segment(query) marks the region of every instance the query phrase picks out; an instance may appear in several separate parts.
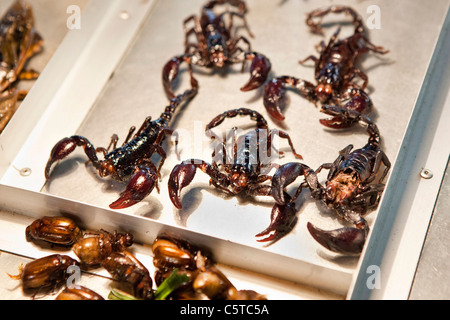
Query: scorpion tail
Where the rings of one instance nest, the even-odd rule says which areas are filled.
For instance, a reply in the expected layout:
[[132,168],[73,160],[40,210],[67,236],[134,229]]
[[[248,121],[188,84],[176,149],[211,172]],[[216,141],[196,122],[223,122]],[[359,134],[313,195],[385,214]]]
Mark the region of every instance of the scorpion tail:
[[290,201],[291,198],[286,192],[284,196],[288,203],[283,205],[276,203],[273,208],[271,214],[271,222],[269,226],[264,230],[256,235],[254,237],[259,237],[258,242],[267,242],[271,241],[274,242],[278,240],[290,232],[295,224],[297,219],[296,214],[295,203]]
[[258,88],[264,84],[268,76],[271,69],[271,64],[268,58],[261,54],[254,52],[245,54],[246,60],[243,61],[250,60],[252,61],[250,69],[251,76],[248,82],[244,86],[239,89],[242,91],[249,91]]
[[113,209],[121,209],[129,207],[143,200],[146,196],[150,194],[157,183],[158,178],[156,173],[148,169],[141,169],[134,173],[127,185],[125,190],[120,194],[119,198],[108,206]]
[[337,253],[344,254],[356,255],[360,254],[363,248],[365,242],[368,229],[366,228],[362,228],[346,227],[328,231],[320,229],[314,226],[308,221],[307,226],[308,230],[314,239],[323,246],[329,250]]

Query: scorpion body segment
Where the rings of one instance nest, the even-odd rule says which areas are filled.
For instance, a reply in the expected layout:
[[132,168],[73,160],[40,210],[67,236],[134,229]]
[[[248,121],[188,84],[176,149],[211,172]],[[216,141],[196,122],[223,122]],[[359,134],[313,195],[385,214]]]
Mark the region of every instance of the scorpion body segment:
[[[169,60],[163,68],[162,76],[163,86],[169,99],[173,97],[173,83],[178,75],[180,63],[188,63],[191,81],[195,80],[193,77],[192,65],[218,70],[222,69],[229,65],[237,63],[242,63],[242,69],[247,61],[251,61],[250,72],[251,76],[247,84],[241,87],[241,91],[247,91],[255,89],[263,85],[266,80],[271,68],[271,63],[265,56],[259,53],[252,51],[250,41],[243,36],[238,36],[235,32],[233,25],[233,18],[236,17],[241,19],[250,36],[252,36],[247,24],[245,17],[247,10],[245,1],[225,0],[220,1],[210,1],[203,6],[200,16],[192,15],[184,20],[185,42],[185,53]],[[216,6],[225,5],[226,3],[239,9],[237,11],[227,10],[220,14],[216,14],[213,10]],[[225,23],[224,18],[225,14],[229,16],[229,24]],[[188,39],[192,34],[196,39],[195,43]],[[244,50],[240,45],[240,42],[247,46]],[[188,26],[193,23],[192,27]]]
[[[117,147],[117,135],[113,135],[109,148],[95,148],[89,140],[84,137],[76,135],[61,140],[53,147],[45,169],[45,178],[49,179],[52,165],[57,161],[65,158],[79,146],[83,147],[84,151],[88,158],[101,177],[111,176],[115,180],[122,181],[129,180],[126,188],[121,194],[119,199],[110,204],[110,208],[119,209],[129,207],[141,201],[156,187],[159,191],[157,183],[166,154],[161,145],[167,134],[172,132],[169,125],[173,115],[179,105],[195,96],[198,89],[194,81],[194,87],[188,90],[172,99],[170,103],[158,119],[152,121],[151,117],[147,117],[138,131],[133,135],[135,128],[131,128],[122,146]],[[150,159],[156,153],[162,158],[157,168]],[[97,152],[102,152],[105,160],[98,160]],[[109,151],[112,146],[113,150]]]
[[[251,117],[257,124],[257,129],[239,136],[233,146],[233,155],[229,158],[226,153],[225,142],[219,144],[222,153],[219,158],[213,151],[213,162],[209,163],[198,159],[187,160],[174,167],[170,175],[168,186],[170,199],[176,208],[181,209],[182,205],[180,198],[181,190],[191,183],[198,168],[211,177],[210,183],[220,190],[232,195],[271,196],[272,190],[270,185],[263,183],[271,179],[270,175],[263,174],[263,170],[271,169],[273,165],[261,156],[265,151],[270,153],[272,137],[277,133],[280,137],[288,140],[291,150],[298,159],[302,158],[295,150],[288,134],[277,130],[267,130],[267,122],[258,112],[245,108],[240,108],[227,111],[215,117],[206,127],[207,132],[220,124],[227,118],[232,118],[238,115]],[[289,204],[277,205],[273,208],[271,224],[265,231],[258,234],[259,237],[268,236],[257,241],[271,241],[279,238],[284,230],[286,224],[291,224],[295,214],[295,206]],[[221,160],[218,164],[216,159]]]
[[[352,225],[352,227],[346,227],[335,230],[327,231],[317,228],[308,222],[308,229],[315,240],[328,249],[337,253],[350,254],[360,254],[370,227],[363,216],[370,210],[377,206],[384,188],[383,180],[386,176],[391,166],[390,161],[380,147],[380,136],[377,126],[366,116],[355,111],[336,107],[326,106],[322,109],[327,114],[344,118],[350,123],[359,123],[367,126],[369,136],[368,143],[360,149],[353,150],[353,144],[340,151],[338,158],[332,163],[324,163],[315,171],[309,170],[301,163],[289,163],[279,167],[272,180],[273,194],[275,200],[281,205],[294,200],[301,192],[303,188],[308,187],[311,191],[311,195],[314,199],[319,200],[335,213],[340,219]],[[305,176],[305,181],[298,187],[296,195],[291,199],[286,200],[283,196],[285,187],[294,181],[299,176]],[[323,169],[328,169],[329,171],[325,185],[321,185],[318,180],[317,175]],[[374,183],[381,169],[382,163],[386,167],[379,177],[378,181]]]
[[[310,56],[299,62],[302,64],[309,60],[313,60],[315,67],[315,79],[317,84],[291,76],[280,76],[271,80],[264,89],[264,105],[271,116],[278,120],[285,120],[280,108],[286,89],[291,89],[315,104],[319,103],[323,105],[329,104],[338,105],[347,109],[354,110],[360,113],[368,113],[373,105],[365,90],[368,83],[368,76],[358,68],[356,64],[362,55],[370,51],[380,54],[384,54],[388,51],[369,42],[365,34],[366,32],[360,16],[352,8],[344,6],[333,6],[325,9],[319,9],[309,13],[306,21],[312,32],[322,33],[321,25],[313,20],[317,18],[321,18],[330,13],[345,13],[351,16],[355,27],[354,34],[344,39],[338,39],[340,28],[331,37],[327,45],[322,44],[319,57]],[[322,119],[320,124],[333,128],[344,128],[350,125],[345,118],[336,116],[331,119]],[[356,82],[358,78],[363,80],[362,86]]]

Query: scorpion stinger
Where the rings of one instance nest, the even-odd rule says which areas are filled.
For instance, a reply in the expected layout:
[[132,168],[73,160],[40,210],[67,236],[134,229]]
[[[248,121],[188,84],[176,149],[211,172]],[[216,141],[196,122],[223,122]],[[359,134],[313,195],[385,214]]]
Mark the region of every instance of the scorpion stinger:
[[[84,137],[76,135],[60,140],[53,148],[45,168],[45,178],[49,179],[52,165],[56,162],[65,158],[74,151],[77,146],[82,146],[88,158],[101,177],[109,176],[118,181],[128,181],[125,191],[121,193],[120,197],[109,206],[114,209],[126,208],[139,202],[152,192],[155,186],[159,192],[157,184],[160,170],[167,155],[161,145],[167,134],[173,132],[168,126],[178,106],[182,103],[193,98],[199,89],[193,81],[194,87],[173,98],[159,118],[153,121],[148,117],[130,141],[134,127],[130,130],[126,140],[121,147],[115,148],[117,136],[113,135],[111,145],[114,149],[110,151],[104,148],[96,148]],[[157,168],[150,158],[156,153],[161,157],[160,163]],[[105,160],[99,160],[96,153],[103,152]]]
[[[340,117],[350,124],[358,123],[367,127],[369,135],[368,143],[360,149],[352,151],[353,145],[348,146],[339,152],[338,158],[332,163],[324,163],[314,172],[301,163],[290,163],[280,166],[272,179],[272,194],[277,203],[282,205],[294,201],[301,192],[303,188],[308,187],[311,191],[312,198],[319,200],[336,214],[339,218],[352,226],[329,231],[322,230],[309,223],[308,229],[314,239],[329,250],[343,254],[359,254],[363,247],[370,228],[363,217],[368,211],[376,208],[384,188],[383,180],[386,176],[391,166],[390,162],[386,155],[381,149],[380,135],[377,126],[366,116],[358,112],[334,106],[323,106],[323,112],[336,117]],[[305,176],[305,181],[299,186],[295,196],[290,200],[285,198],[284,193],[285,188],[301,175]],[[328,175],[324,187],[318,182],[317,175],[322,169],[329,169]],[[375,183],[383,163],[385,168],[377,182]]]
[[[340,28],[332,35],[327,45],[322,44],[319,57],[311,55],[299,62],[303,64],[309,60],[313,61],[316,84],[290,76],[280,76],[271,80],[264,89],[264,96],[263,100],[265,107],[271,116],[278,120],[285,120],[279,105],[284,99],[286,89],[292,89],[301,96],[313,103],[322,105],[331,104],[336,105],[363,113],[368,113],[371,109],[372,103],[365,90],[368,84],[368,76],[356,66],[362,55],[370,51],[379,54],[385,54],[389,52],[382,47],[373,45],[366,37],[366,32],[361,18],[352,8],[344,6],[333,6],[326,9],[315,10],[308,15],[306,23],[314,33],[321,33],[320,23],[314,22],[313,18],[320,18],[330,13],[345,13],[353,17],[354,34],[344,39],[339,39]],[[320,120],[321,124],[332,128],[343,128],[351,125],[342,118],[335,117],[332,121]]]

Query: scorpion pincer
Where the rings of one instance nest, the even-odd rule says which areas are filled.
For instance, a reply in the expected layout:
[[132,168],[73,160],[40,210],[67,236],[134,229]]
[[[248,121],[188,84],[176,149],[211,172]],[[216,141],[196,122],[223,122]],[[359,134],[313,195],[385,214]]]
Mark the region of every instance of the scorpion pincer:
[[13,87],[19,80],[29,80],[36,79],[38,75],[37,72],[30,70],[24,70],[26,62],[35,54],[41,50],[43,42],[42,37],[34,30],[34,19],[32,10],[30,6],[22,1],[15,1],[0,21],[0,132],[2,132],[14,113],[17,107],[17,100],[23,99],[27,92],[19,91]]
[[[212,156],[214,160],[211,164],[199,159],[192,159],[186,160],[174,167],[170,175],[168,186],[170,199],[176,208],[181,209],[182,205],[180,199],[182,189],[191,183],[198,168],[211,177],[210,183],[220,190],[232,195],[267,196],[271,196],[272,192],[271,186],[263,183],[273,178],[269,175],[263,173],[263,169],[268,171],[276,165],[263,159],[264,151],[269,154],[272,147],[271,142],[275,134],[284,139],[288,140],[291,149],[296,158],[302,159],[302,156],[296,153],[292,142],[288,134],[279,130],[268,130],[268,124],[262,115],[252,109],[240,108],[227,111],[215,117],[206,127],[206,132],[210,133],[211,129],[219,125],[227,118],[232,118],[238,116],[250,116],[257,124],[257,129],[246,133],[236,138],[233,147],[234,154],[230,157],[227,156],[225,142],[221,142],[218,146],[222,154],[218,158],[214,151]],[[267,236],[257,241],[270,241],[278,239],[292,222],[295,216],[295,207],[289,203],[285,205],[275,204],[272,211],[271,222],[267,229],[255,236],[260,237]],[[215,135],[210,137],[214,139]]]
[[[57,161],[65,158],[74,151],[77,146],[82,146],[88,158],[101,177],[109,176],[118,181],[128,181],[125,191],[121,193],[120,198],[110,204],[110,208],[119,209],[131,206],[139,202],[152,192],[155,186],[159,192],[157,183],[160,175],[160,170],[167,154],[161,146],[167,134],[172,134],[169,124],[178,106],[182,103],[193,98],[198,90],[197,83],[192,79],[192,88],[172,99],[159,118],[153,121],[148,116],[131,141],[130,139],[135,130],[135,126],[131,128],[122,146],[116,148],[118,137],[114,134],[108,148],[95,148],[89,140],[82,136],[76,135],[61,140],[53,147],[45,169],[45,178],[49,180],[51,166]],[[156,167],[151,158],[156,153],[161,157],[160,166]],[[102,152],[105,160],[99,160],[96,152]],[[113,150],[109,152],[111,145]]]
[[[241,19],[250,36],[253,36],[250,31],[245,18],[247,10],[245,2],[241,0],[213,0],[205,4],[202,8],[200,18],[194,14],[184,20],[185,40],[185,53],[177,56],[168,61],[164,67],[162,74],[163,86],[168,97],[173,99],[173,82],[177,79],[180,63],[187,62],[192,78],[192,65],[218,70],[222,70],[228,65],[238,63],[242,63],[242,71],[247,61],[251,61],[250,71],[251,75],[250,79],[245,85],[241,87],[241,91],[249,91],[257,88],[263,85],[266,81],[271,68],[271,64],[268,58],[259,53],[252,51],[250,41],[243,36],[236,35],[235,28],[233,28],[233,18],[236,17]],[[227,10],[219,14],[214,13],[213,9],[218,5],[223,5],[228,4],[239,9],[236,11]],[[189,41],[189,36],[194,34],[196,38],[196,42]],[[229,22],[227,25],[224,20],[224,15],[229,15]],[[241,42],[248,46],[245,50],[239,44]],[[189,28],[188,24],[193,22],[194,26]]]
[[[338,158],[332,163],[322,164],[315,172],[302,163],[291,162],[279,167],[272,179],[273,195],[276,202],[283,205],[296,199],[304,187],[308,187],[311,191],[312,198],[319,200],[335,213],[339,218],[354,226],[340,228],[335,230],[327,231],[317,228],[308,222],[307,227],[313,238],[326,248],[334,252],[345,254],[358,254],[362,251],[369,229],[368,223],[363,217],[369,210],[377,207],[384,188],[383,180],[386,176],[391,166],[389,159],[380,147],[380,135],[377,126],[366,116],[358,112],[334,106],[323,106],[323,112],[333,116],[342,117],[351,123],[359,123],[367,126],[367,131],[370,136],[367,144],[360,149],[352,151],[353,144],[340,151]],[[305,176],[305,182],[298,187],[296,195],[290,199],[285,198],[284,188],[300,176]],[[317,175],[323,169],[329,170],[325,186],[319,183]],[[385,167],[378,181],[374,183],[381,168],[382,163]]]
[[[274,78],[265,86],[263,101],[266,109],[273,118],[281,121],[285,119],[281,111],[280,105],[284,98],[286,89],[292,89],[303,97],[315,104],[320,103],[321,105],[330,104],[338,105],[347,109],[367,114],[372,106],[372,102],[365,90],[368,83],[368,76],[355,65],[362,55],[370,51],[380,54],[385,54],[389,52],[369,42],[366,36],[366,31],[361,18],[352,8],[344,6],[333,6],[328,8],[316,10],[308,14],[306,22],[313,32],[323,34],[319,23],[314,22],[314,18],[321,18],[330,13],[345,13],[353,18],[354,33],[347,38],[338,40],[340,29],[339,27],[326,46],[322,41],[319,58],[312,55],[299,62],[302,64],[309,60],[313,61],[315,65],[315,78],[317,85],[305,80],[285,75]],[[319,123],[331,128],[342,128],[349,127],[353,122],[339,116],[335,116],[331,119],[321,119]],[[357,81],[358,78],[364,81],[361,86]]]

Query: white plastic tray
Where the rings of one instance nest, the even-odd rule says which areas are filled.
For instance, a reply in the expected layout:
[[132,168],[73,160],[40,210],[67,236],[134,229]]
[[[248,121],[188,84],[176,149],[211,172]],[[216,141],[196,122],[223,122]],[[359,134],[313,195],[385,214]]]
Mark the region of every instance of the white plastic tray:
[[[184,210],[179,211],[173,207],[167,195],[167,181],[171,168],[181,160],[194,157],[210,161],[211,154],[206,137],[201,146],[190,143],[202,135],[204,126],[216,115],[226,110],[239,107],[253,108],[265,115],[271,128],[281,128],[289,133],[298,152],[303,155],[305,163],[314,168],[337,157],[339,151],[350,143],[358,147],[367,143],[367,134],[359,128],[343,132],[328,131],[317,122],[323,116],[311,103],[290,92],[285,124],[273,123],[263,108],[261,90],[245,93],[238,91],[248,78],[248,72],[240,73],[240,65],[234,66],[226,76],[196,68],[200,92],[176,117],[172,127],[184,133],[178,146],[181,159],[177,159],[173,145],[167,143],[168,156],[162,172],[161,194],[154,192],[142,202],[128,209],[113,211],[107,205],[117,198],[124,185],[95,176],[92,169],[83,165],[86,159],[82,150],[78,150],[56,167],[49,183],[45,184],[43,170],[51,148],[62,137],[78,134],[85,136],[96,146],[107,146],[114,132],[123,140],[132,125],[139,126],[147,115],[157,118],[167,104],[161,82],[161,67],[172,57],[183,52],[183,19],[192,14],[199,14],[203,1],[118,1],[91,1],[84,10],[81,29],[70,31],[0,139],[2,153],[0,167],[2,207],[36,217],[47,211],[78,214],[88,226],[106,225],[132,231],[144,243],[151,242],[159,230],[168,228],[211,248],[223,263],[352,297],[353,287],[363,287],[368,276],[365,263],[374,251],[384,258],[385,243],[379,240],[363,253],[363,259],[335,255],[320,247],[309,235],[306,229],[307,221],[326,229],[339,226],[335,218],[323,213],[315,202],[304,198],[298,213],[298,223],[290,234],[269,247],[256,242],[254,236],[269,224],[272,201],[268,199],[252,202],[226,197],[208,185],[209,177],[199,172],[194,181],[183,193]],[[438,105],[425,120],[414,113],[424,109],[420,103],[430,66],[446,16],[449,2],[442,0],[432,6],[425,6],[419,1],[377,1],[380,15],[380,29],[369,30],[371,42],[391,50],[385,57],[369,54],[362,62],[362,68],[369,77],[369,92],[375,106],[373,116],[382,134],[383,148],[393,164],[390,177],[399,175],[406,181],[418,172],[403,171],[405,149],[416,144],[418,153],[423,150],[416,143],[427,134],[433,142],[435,131],[443,127],[442,123],[430,121],[449,109]],[[288,74],[314,82],[313,69],[299,65],[297,61],[315,53],[315,46],[322,40],[327,40],[337,27],[326,28],[325,38],[310,33],[304,22],[306,13],[316,8],[332,5],[331,1],[249,1],[248,22],[256,38],[251,39],[253,50],[263,53],[272,61],[272,76]],[[396,212],[391,211],[404,198],[392,199],[386,204],[384,195],[379,209],[366,217],[372,225],[387,216],[395,220]],[[346,1],[368,20],[373,12],[367,12],[369,5],[358,1]],[[223,129],[248,125],[249,119],[229,119],[222,125]],[[407,139],[411,121],[417,122],[424,128],[415,139]],[[390,228],[380,227],[372,228],[372,238],[382,235],[396,239]],[[427,227],[425,223],[413,251],[420,252]],[[445,166],[434,169],[434,185],[438,185]],[[386,192],[400,181],[389,178]],[[280,163],[295,160],[287,151]],[[346,17],[330,15],[329,21],[341,21]],[[428,199],[432,203],[437,193],[432,187]],[[31,175],[19,175],[22,168],[30,168]],[[342,36],[348,35],[352,29],[349,25],[342,30]],[[187,83],[187,73],[182,73],[181,78]],[[374,291],[359,293],[364,298]],[[28,203],[19,202],[26,197]],[[427,213],[429,219],[433,207]]]

